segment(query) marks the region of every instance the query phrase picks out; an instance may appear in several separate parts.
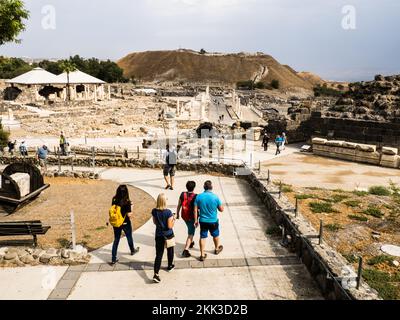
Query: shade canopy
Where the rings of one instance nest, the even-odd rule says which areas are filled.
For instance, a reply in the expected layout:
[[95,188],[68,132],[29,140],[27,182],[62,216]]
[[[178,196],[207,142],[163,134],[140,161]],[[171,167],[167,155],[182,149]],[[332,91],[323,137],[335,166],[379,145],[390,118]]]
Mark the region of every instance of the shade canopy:
[[50,84],[57,83],[58,81],[57,76],[39,67],[32,70],[12,79],[5,82],[9,83],[18,84],[32,85],[39,84]]
[[[15,78],[14,78],[5,82],[14,84],[35,85],[45,85],[47,84],[64,85],[68,83],[68,78],[66,72],[61,74],[57,76],[43,69],[38,67]],[[69,73],[69,84],[105,84],[105,82],[81,71],[77,70]]]
[[[72,84],[104,84],[105,82],[79,70],[75,70],[77,71],[70,72],[69,75],[69,83]],[[67,74],[68,73],[64,72],[56,77],[58,82],[59,83],[66,84],[68,83]]]

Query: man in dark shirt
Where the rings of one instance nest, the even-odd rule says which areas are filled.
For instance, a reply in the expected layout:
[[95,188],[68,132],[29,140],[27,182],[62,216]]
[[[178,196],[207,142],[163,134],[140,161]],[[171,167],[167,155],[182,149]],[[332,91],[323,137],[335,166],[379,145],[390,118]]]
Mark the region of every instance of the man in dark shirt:
[[263,148],[264,146],[264,151],[268,151],[268,146],[270,138],[271,137],[267,134],[269,133],[265,133],[263,137],[262,144]]

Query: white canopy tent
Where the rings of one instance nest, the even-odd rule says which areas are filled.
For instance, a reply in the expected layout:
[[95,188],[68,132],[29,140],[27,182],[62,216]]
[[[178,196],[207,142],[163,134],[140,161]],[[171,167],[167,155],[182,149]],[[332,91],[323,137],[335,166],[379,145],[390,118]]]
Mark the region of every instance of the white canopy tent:
[[66,85],[69,83],[71,90],[71,99],[80,100],[84,99],[85,100],[92,99],[96,101],[99,99],[111,99],[111,90],[109,85],[108,87],[108,91],[106,94],[103,86],[107,83],[79,70],[74,71],[69,73],[69,75],[65,72],[57,76],[58,83]]
[[21,75],[10,80],[6,80],[6,83],[15,84],[31,85],[48,84],[53,84],[58,82],[58,80],[57,76],[41,68],[36,68],[32,70]]
[[[79,70],[71,72],[67,76],[67,73],[63,73],[57,76],[41,68],[36,68],[6,82],[16,87],[26,86],[32,91],[30,96],[36,101],[47,99],[56,100],[60,99],[65,101],[67,98],[67,88],[69,85],[71,100],[102,100],[111,99],[111,89],[109,85],[107,94],[104,89],[106,82],[96,78]],[[39,93],[46,87],[54,87],[55,92],[50,94],[45,98]],[[33,91],[31,88],[33,85]]]
[[[77,71],[70,72],[69,75],[69,83],[72,84],[105,84],[105,82],[79,70],[75,70]],[[59,82],[59,83],[66,84],[68,83],[68,76],[66,72],[56,76],[56,77]]]

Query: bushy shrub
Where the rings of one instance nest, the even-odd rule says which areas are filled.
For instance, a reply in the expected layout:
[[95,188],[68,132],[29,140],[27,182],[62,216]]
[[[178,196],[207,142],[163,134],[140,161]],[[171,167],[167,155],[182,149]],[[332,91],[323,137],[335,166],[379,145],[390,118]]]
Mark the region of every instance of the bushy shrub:
[[312,212],[317,213],[336,213],[337,211],[337,210],[333,208],[331,203],[325,202],[311,202],[310,201],[309,206]]
[[279,80],[275,79],[274,78],[271,82],[271,87],[275,89],[279,89],[280,88],[280,84]]
[[368,189],[369,193],[373,195],[383,196],[387,196],[391,195],[391,193],[389,189],[383,186],[373,186]]
[[375,207],[370,207],[362,212],[367,215],[368,215],[378,218],[384,217],[383,216],[384,214],[382,212],[379,208]]

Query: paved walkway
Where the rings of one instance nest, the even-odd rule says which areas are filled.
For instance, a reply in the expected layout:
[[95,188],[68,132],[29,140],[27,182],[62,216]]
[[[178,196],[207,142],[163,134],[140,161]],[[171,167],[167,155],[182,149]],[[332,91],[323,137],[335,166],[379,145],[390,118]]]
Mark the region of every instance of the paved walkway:
[[[225,212],[220,215],[223,251],[219,256],[213,256],[211,238],[208,242],[208,259],[203,263],[198,261],[198,235],[196,235],[196,246],[192,252],[194,257],[185,260],[180,257],[186,237],[186,230],[183,221],[178,221],[175,228],[177,243],[175,255],[177,269],[170,273],[162,270],[160,276],[162,280],[160,284],[152,284],[154,254],[154,226],[151,220],[134,233],[134,239],[141,252],[131,257],[125,239],[121,240],[119,251],[120,263],[113,267],[109,266],[111,244],[92,252],[92,258],[89,265],[66,268],[55,268],[57,286],[51,293],[47,290],[40,290],[36,298],[65,299],[224,299],[232,300],[239,299],[320,299],[321,295],[305,268],[295,257],[279,245],[278,240],[268,238],[265,232],[271,224],[266,217],[265,209],[245,181],[233,178],[198,175],[188,172],[178,172],[175,191],[167,191],[169,207],[175,212],[177,199],[189,178],[198,182],[198,193],[204,181],[208,179],[213,181],[216,193],[221,197],[226,207]],[[164,182],[159,170],[119,169],[104,169],[101,173],[101,178],[134,185],[144,190],[154,197],[163,191]],[[25,273],[24,269],[20,269],[18,274],[11,270],[0,270],[0,283],[6,277],[13,278],[14,287],[19,289],[10,296],[14,298],[33,298],[30,282],[18,276]],[[39,277],[37,273],[42,267],[30,269],[32,279]],[[0,291],[0,299],[5,299],[10,295]],[[162,265],[166,267],[165,260]]]

